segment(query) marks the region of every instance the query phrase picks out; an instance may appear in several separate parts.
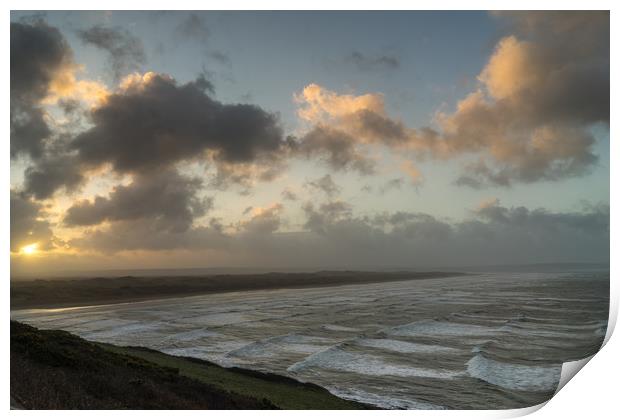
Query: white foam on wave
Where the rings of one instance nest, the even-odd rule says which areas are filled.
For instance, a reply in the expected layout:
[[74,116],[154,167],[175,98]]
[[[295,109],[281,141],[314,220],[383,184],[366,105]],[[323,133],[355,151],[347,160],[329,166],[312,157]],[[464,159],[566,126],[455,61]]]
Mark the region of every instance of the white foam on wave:
[[125,339],[128,338],[134,334],[142,334],[146,332],[159,330],[163,326],[159,323],[149,323],[135,322],[137,323],[124,324],[118,325],[114,327],[110,327],[107,329],[96,330],[92,332],[80,332],[79,335],[84,338],[90,340],[106,340],[120,337]]
[[403,353],[453,353],[461,351],[455,348],[435,345],[422,344],[390,339],[359,339],[354,342],[361,346],[388,350]]
[[359,331],[359,329],[343,326],[337,325],[327,324],[322,326],[323,329],[330,331],[348,332],[352,332]]
[[499,362],[485,357],[481,354],[477,354],[467,362],[467,372],[473,377],[503,388],[520,391],[550,391],[555,389],[559,382],[561,371],[561,365],[553,366],[533,366],[512,364],[503,362]]
[[386,395],[380,395],[352,388],[347,389],[341,388],[327,388],[331,393],[341,398],[345,399],[373,405],[380,408],[389,409],[404,409],[427,410],[442,410],[447,408],[442,406],[412,399],[399,398]]
[[302,361],[290,366],[287,371],[293,373],[298,373],[310,368],[317,368],[356,373],[364,375],[375,376],[417,377],[443,379],[451,379],[456,377],[462,375],[462,372],[415,367],[388,363],[382,358],[375,356],[363,354],[356,354],[344,351],[336,347],[311,355]]
[[552,326],[548,324],[543,325],[539,324],[532,324],[520,323],[510,323],[500,328],[500,331],[516,335],[548,338],[563,339],[592,339],[593,336],[600,335],[597,331],[601,328],[600,324],[592,326]]
[[241,323],[253,320],[246,315],[238,312],[226,313],[215,313],[193,317],[191,318],[185,318],[184,321],[189,322],[196,324],[211,326],[222,326]]
[[221,334],[211,331],[204,329],[196,329],[194,330],[186,331],[170,335],[166,338],[171,341],[183,342],[188,341],[192,341],[204,338],[216,337],[221,336]]
[[277,357],[284,352],[289,352],[307,355],[323,351],[330,347],[324,343],[334,343],[320,337],[316,337],[292,334],[273,337],[253,342],[247,345],[229,352],[226,356],[237,358],[258,358]]
[[419,335],[428,336],[494,336],[498,333],[499,329],[495,327],[484,326],[471,324],[465,324],[439,321],[427,320],[412,323],[391,328],[385,331],[391,335],[402,336],[415,336]]

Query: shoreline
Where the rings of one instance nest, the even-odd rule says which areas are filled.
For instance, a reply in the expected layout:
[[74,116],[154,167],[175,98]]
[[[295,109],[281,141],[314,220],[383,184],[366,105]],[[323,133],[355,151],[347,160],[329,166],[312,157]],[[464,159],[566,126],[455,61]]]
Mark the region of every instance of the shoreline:
[[[25,282],[11,282],[10,310],[42,310],[69,309],[117,304],[123,304],[238,292],[334,287],[359,284],[370,284],[460,277],[474,274],[457,272],[345,272],[294,273],[272,273],[256,275],[229,275],[173,277],[143,277],[93,278],[77,280],[36,280]],[[84,289],[89,289],[91,295],[83,296]],[[99,298],[97,294],[108,294],[108,298]]]

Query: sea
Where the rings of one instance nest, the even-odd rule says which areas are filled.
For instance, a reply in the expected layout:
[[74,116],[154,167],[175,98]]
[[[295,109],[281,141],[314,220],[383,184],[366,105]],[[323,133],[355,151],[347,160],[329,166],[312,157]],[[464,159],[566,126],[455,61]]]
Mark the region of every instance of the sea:
[[284,375],[322,386],[337,396],[389,409],[500,409],[528,407],[549,400],[557,388],[563,363],[584,358],[597,352],[601,346],[606,332],[609,309],[609,272],[595,271],[556,273],[485,273],[438,279],[401,281],[333,287],[248,291],[74,308],[14,310],[10,318],[41,328],[66,330],[89,340],[128,346],[145,346],[168,354],[203,359],[228,367],[235,366]]

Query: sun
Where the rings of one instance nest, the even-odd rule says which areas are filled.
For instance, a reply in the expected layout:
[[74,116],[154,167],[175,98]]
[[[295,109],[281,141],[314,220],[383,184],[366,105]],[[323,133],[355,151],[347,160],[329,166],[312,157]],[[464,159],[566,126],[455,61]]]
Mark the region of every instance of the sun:
[[33,243],[33,244],[28,245],[21,248],[21,252],[24,254],[29,255],[35,254],[38,250],[38,245],[37,243]]

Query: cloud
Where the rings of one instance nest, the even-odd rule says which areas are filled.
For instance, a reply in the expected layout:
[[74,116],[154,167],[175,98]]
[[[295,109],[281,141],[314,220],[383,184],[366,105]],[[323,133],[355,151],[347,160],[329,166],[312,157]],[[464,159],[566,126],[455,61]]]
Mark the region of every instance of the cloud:
[[10,90],[11,104],[10,110],[11,158],[15,158],[19,155],[25,155],[34,160],[46,158],[48,153],[47,149],[53,146],[55,140],[50,118],[43,107],[69,100],[93,105],[102,101],[107,96],[107,88],[96,81],[78,80],[76,75],[81,69],[73,60],[73,53],[66,40],[59,30],[38,19],[34,19],[26,23],[11,22],[11,86]]
[[311,125],[305,136],[300,136],[299,150],[310,156],[325,156],[333,169],[353,169],[352,162],[369,161],[363,147],[370,145],[379,145],[400,153],[405,153],[416,159],[453,159],[465,157],[469,159],[455,184],[480,188],[490,185],[509,186],[516,182],[531,183],[543,180],[556,181],[585,174],[599,161],[594,152],[595,139],[590,131],[594,124],[609,124],[609,12],[521,12],[498,14],[507,20],[513,33],[502,38],[478,77],[478,87],[457,103],[453,112],[439,111],[435,117],[436,127],[412,128],[386,114],[383,95],[376,93],[357,95],[335,93],[313,83],[294,97],[299,106],[298,115],[303,122]]
[[171,250],[194,249],[205,250],[209,249],[226,251],[230,238],[221,231],[216,223],[210,226],[200,226],[184,231],[161,229],[149,219],[139,219],[133,221],[125,220],[114,223],[107,228],[98,228],[85,231],[83,235],[68,241],[71,247],[85,251],[92,251],[113,254],[129,250]]
[[[402,178],[393,178],[384,183],[378,190],[380,194],[385,194],[392,190],[400,190],[403,186],[406,181]],[[368,184],[361,189],[365,192],[370,192],[373,190]]]
[[408,176],[410,182],[413,186],[418,187],[422,184],[424,180],[421,172],[412,162],[408,161],[404,161],[401,165],[402,172]]
[[193,223],[194,219],[203,216],[212,206],[213,198],[201,199],[197,197],[202,185],[200,179],[183,176],[174,171],[167,171],[154,174],[136,176],[131,184],[116,186],[107,197],[97,196],[92,200],[83,200],[75,203],[68,209],[64,218],[64,224],[71,226],[86,226],[97,225],[103,222],[134,221],[140,219],[147,219],[160,230],[170,230],[180,232],[187,231]]
[[289,188],[287,186],[281,193],[282,199],[285,200],[292,201],[296,201],[298,198],[297,194]]
[[451,114],[438,113],[438,119],[443,129],[444,151],[450,154],[473,152],[486,152],[481,160],[467,168],[465,174],[457,183],[474,186],[495,185],[509,185],[515,181],[530,183],[540,180],[557,180],[585,174],[598,161],[593,151],[595,140],[588,130],[594,123],[609,123],[609,12],[569,12],[547,13],[530,12],[502,14],[512,25],[516,33],[500,39],[491,57],[479,75],[480,87],[458,103],[456,111]]
[[263,235],[272,233],[278,230],[281,225],[281,215],[284,208],[281,203],[276,203],[268,207],[264,208],[257,207],[252,209],[251,219],[239,223],[239,232],[252,235]]
[[322,177],[314,180],[308,181],[304,186],[312,190],[323,192],[327,197],[331,198],[337,195],[342,191],[341,187],[336,184],[333,180],[330,174],[327,174]]
[[307,86],[299,93],[294,95],[294,99],[300,106],[297,113],[300,118],[313,123],[334,121],[338,119],[349,115],[361,110],[368,110],[380,114],[384,114],[384,105],[383,96],[379,94],[366,94],[357,96],[350,94],[340,94],[326,89],[314,83]]
[[339,94],[312,83],[293,97],[299,105],[298,116],[304,121],[312,125],[298,140],[297,153],[307,157],[317,157],[325,161],[332,169],[342,171],[353,170],[365,175],[374,173],[375,162],[363,148],[372,145],[382,145],[390,147],[401,146],[408,138],[406,128],[401,122],[390,119],[386,114],[384,100],[382,94],[367,94],[361,95]]
[[73,155],[57,154],[51,154],[37,161],[36,165],[28,167],[24,173],[24,183],[23,192],[37,199],[45,199],[49,198],[59,189],[63,188],[69,192],[75,191],[86,180],[81,171],[79,163]]
[[105,51],[108,55],[108,60],[114,76],[117,81],[124,75],[133,71],[140,70],[142,66],[146,63],[146,55],[142,41],[125,29],[118,27],[109,27],[99,24],[84,30],[78,30],[77,35],[83,43],[91,45],[101,50]]
[[385,54],[372,56],[366,55],[358,51],[353,51],[350,55],[346,57],[346,61],[351,63],[356,66],[357,69],[363,71],[376,71],[395,70],[400,67],[400,60],[397,56]]
[[55,239],[51,229],[50,224],[45,218],[43,207],[39,204],[11,189],[10,194],[10,248],[11,252],[19,252],[22,247],[36,243],[39,250],[48,250],[53,248]]
[[254,209],[250,218],[238,224],[234,230],[227,233],[216,219],[205,225],[194,225],[183,233],[159,229],[147,219],[114,222],[110,227],[86,231],[83,236],[69,242],[74,247],[113,254],[128,250],[181,250],[199,252],[200,260],[216,264],[270,267],[326,267],[379,268],[393,267],[406,268],[441,266],[500,264],[567,262],[606,262],[609,257],[609,205],[587,206],[575,212],[552,212],[542,209],[529,209],[522,207],[505,207],[495,200],[487,202],[471,211],[471,217],[458,221],[443,220],[428,214],[402,211],[357,216],[349,203],[336,200],[319,204],[307,202],[302,207],[305,216],[304,231],[282,232],[282,205],[278,203],[263,209]]
[[72,63],[72,54],[70,48],[61,33],[41,20],[35,20],[32,24],[11,22],[10,31],[11,46],[10,63],[10,98],[11,158],[24,154],[34,158],[40,157],[43,153],[45,139],[52,135],[45,118],[45,112],[40,106],[40,102],[44,100],[48,94],[52,83],[59,73]]
[[364,154],[358,150],[356,139],[344,131],[327,126],[320,125],[315,127],[300,138],[298,144],[294,149],[297,154],[309,158],[318,158],[322,160],[332,169],[341,171],[354,170],[365,175],[373,174],[375,170],[375,162]]
[[345,221],[350,219],[352,215],[352,207],[349,203],[339,200],[334,201],[329,201],[320,205],[316,209],[314,204],[310,202],[305,203],[302,208],[306,215],[306,221],[303,227],[312,232],[325,233],[329,227],[339,222]]
[[232,63],[230,58],[229,55],[222,51],[215,51],[210,54],[211,59],[212,58],[221,64],[227,67],[231,67]]
[[83,162],[93,165],[100,165],[109,161],[117,172],[132,172],[147,171],[169,166],[181,160],[194,160],[207,157],[207,151],[214,160],[229,163],[248,163],[276,159],[285,145],[277,117],[254,105],[236,104],[223,104],[211,98],[205,89],[208,87],[202,79],[180,85],[170,77],[153,73],[128,77],[121,85],[121,90],[110,95],[105,103],[91,111],[93,127],[77,135],[71,145]]
[[166,171],[182,161],[211,162],[218,172],[209,185],[224,188],[235,183],[249,189],[255,182],[272,180],[286,167],[285,158],[289,149],[276,116],[254,105],[236,104],[224,104],[211,98],[209,94],[210,83],[203,78],[181,85],[168,76],[151,73],[130,75],[121,82],[118,89],[108,95],[106,99],[88,110],[89,128],[76,134],[60,148],[27,171],[27,191],[36,194],[38,198],[46,198],[62,187],[70,189],[78,185],[81,173],[108,165],[117,173],[142,174]]
[[191,12],[177,27],[177,33],[183,37],[197,41],[204,44],[210,39],[210,31],[203,17]]

